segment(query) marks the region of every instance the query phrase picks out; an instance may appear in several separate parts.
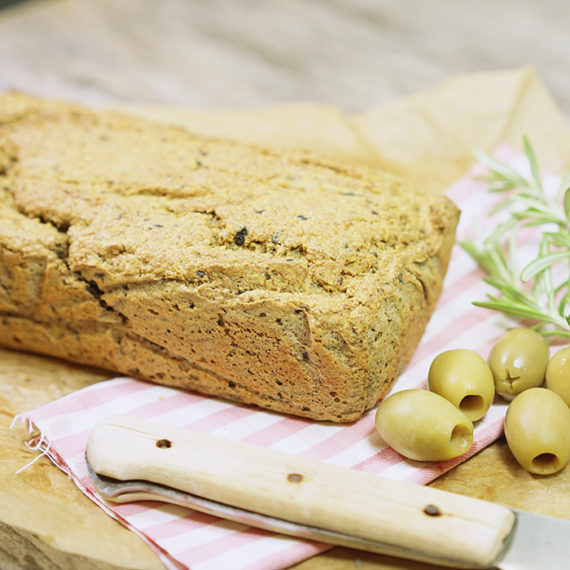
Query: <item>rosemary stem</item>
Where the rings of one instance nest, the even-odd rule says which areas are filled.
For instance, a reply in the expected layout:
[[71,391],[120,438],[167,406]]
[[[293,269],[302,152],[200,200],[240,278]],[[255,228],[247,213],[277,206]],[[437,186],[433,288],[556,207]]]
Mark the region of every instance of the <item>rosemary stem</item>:
[[[547,337],[570,338],[570,285],[570,171],[562,178],[555,198],[549,196],[535,155],[529,140],[525,137],[523,143],[530,170],[530,178],[525,178],[508,164],[484,153],[476,153],[476,157],[488,168],[489,173],[486,179],[489,192],[502,193],[504,197],[492,210],[491,217],[500,212],[508,214],[508,220],[496,225],[492,232],[484,237],[479,229],[477,241],[467,240],[461,243],[466,252],[490,275],[486,280],[498,291],[499,296],[489,294],[487,302],[478,301],[473,304],[502,312],[516,319],[533,322],[535,328]],[[537,255],[520,270],[518,255],[521,229],[537,228]],[[525,281],[530,281],[530,290],[525,285]]]

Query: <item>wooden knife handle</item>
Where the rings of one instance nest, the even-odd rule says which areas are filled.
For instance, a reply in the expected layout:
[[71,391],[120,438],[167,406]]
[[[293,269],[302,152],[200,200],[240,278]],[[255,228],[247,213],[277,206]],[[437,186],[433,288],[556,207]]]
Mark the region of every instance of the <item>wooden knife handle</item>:
[[146,480],[225,504],[266,515],[381,543],[378,552],[426,562],[466,568],[484,568],[492,566],[514,524],[515,516],[511,510],[491,503],[422,486],[394,481],[378,476],[286,454],[270,449],[234,442],[210,435],[126,417],[113,417],[97,425],[90,434],[87,446],[87,461],[97,474],[120,480]]

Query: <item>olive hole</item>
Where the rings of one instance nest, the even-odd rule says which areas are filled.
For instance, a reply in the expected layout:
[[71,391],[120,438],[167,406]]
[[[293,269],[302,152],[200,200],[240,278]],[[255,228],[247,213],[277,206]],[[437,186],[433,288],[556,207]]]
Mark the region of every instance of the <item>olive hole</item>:
[[552,453],[543,453],[538,455],[533,458],[532,463],[533,467],[538,471],[544,474],[553,473],[559,470],[560,463],[557,455]]
[[459,424],[454,427],[451,433],[450,440],[451,445],[458,448],[467,450],[468,445],[467,437],[471,434],[470,430],[466,426]]
[[466,412],[478,411],[483,407],[484,403],[482,397],[478,395],[466,395],[461,401],[459,407],[461,411]]

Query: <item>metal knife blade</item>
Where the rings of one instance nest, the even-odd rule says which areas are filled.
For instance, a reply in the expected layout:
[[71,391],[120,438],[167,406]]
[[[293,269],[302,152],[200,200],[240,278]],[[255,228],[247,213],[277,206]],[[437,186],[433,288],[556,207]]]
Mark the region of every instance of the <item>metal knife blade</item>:
[[508,539],[500,559],[496,563],[496,567],[502,570],[520,570],[534,568],[542,570],[557,570],[570,568],[570,521],[513,509],[516,515],[515,527]]
[[513,510],[480,500],[426,487],[394,481],[377,476],[281,453],[274,450],[229,441],[218,437],[127,417],[113,417],[99,424],[91,431],[87,444],[86,459],[94,486],[106,501],[117,502],[151,499],[174,503],[249,525],[303,538],[457,568],[500,568],[504,570],[541,569],[551,570],[567,568],[570,560],[570,522]]

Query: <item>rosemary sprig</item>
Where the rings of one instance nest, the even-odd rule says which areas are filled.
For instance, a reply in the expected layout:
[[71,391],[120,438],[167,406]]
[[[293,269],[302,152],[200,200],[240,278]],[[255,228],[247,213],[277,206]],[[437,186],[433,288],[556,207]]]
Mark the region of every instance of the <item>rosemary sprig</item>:
[[[509,165],[487,154],[476,152],[476,158],[487,167],[489,173],[485,178],[490,192],[499,193],[504,196],[492,210],[490,216],[503,215],[503,219],[488,236],[483,236],[479,229],[477,239],[463,241],[459,243],[488,274],[484,280],[498,291],[497,295],[488,294],[488,301],[476,301],[475,305],[499,311],[516,319],[524,321],[547,337],[557,337],[570,338],[570,171],[562,178],[556,194],[552,196],[546,191],[537,159],[529,140],[524,137],[524,149],[530,168],[530,177],[526,178],[516,171]],[[536,256],[519,270],[517,256],[521,229],[535,226],[540,234],[536,250]]]

